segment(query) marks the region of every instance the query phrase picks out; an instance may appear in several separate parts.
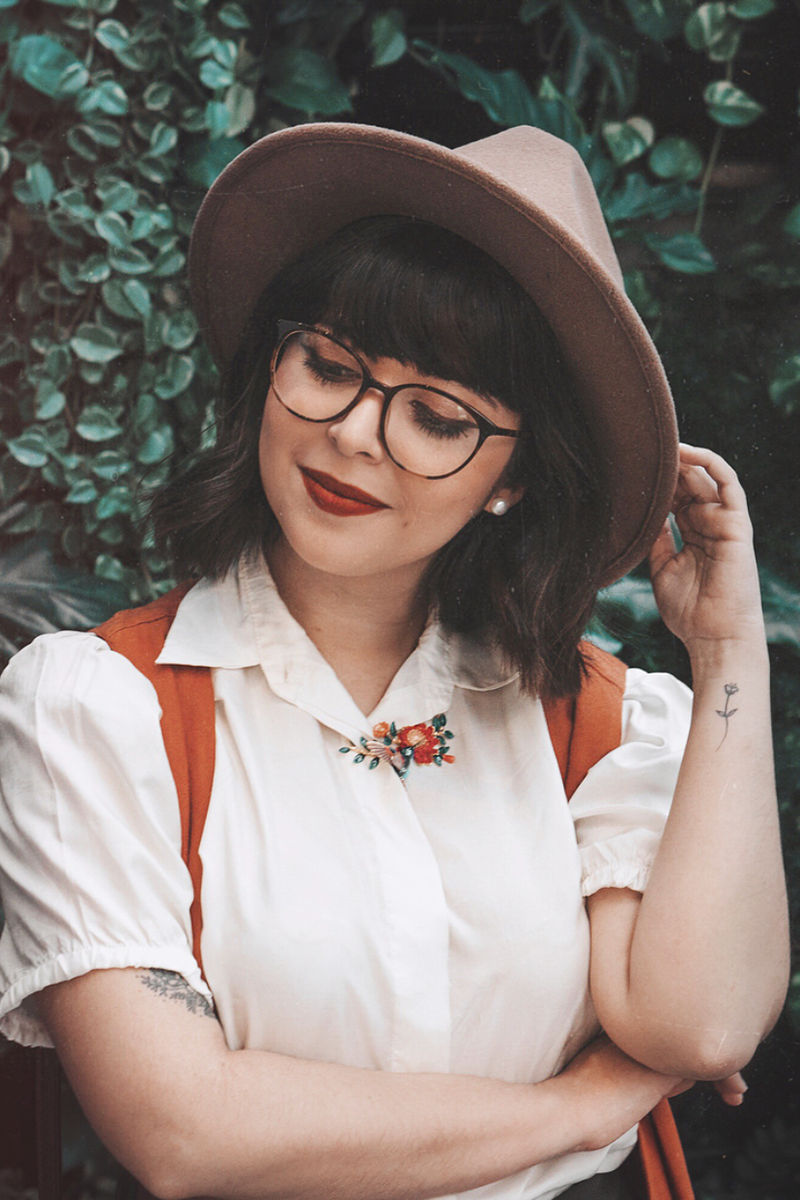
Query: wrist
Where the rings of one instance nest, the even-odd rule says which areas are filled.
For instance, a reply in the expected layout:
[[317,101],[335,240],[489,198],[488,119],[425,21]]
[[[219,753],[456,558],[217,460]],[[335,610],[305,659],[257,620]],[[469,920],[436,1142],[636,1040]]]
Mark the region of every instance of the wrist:
[[729,674],[731,670],[769,670],[769,658],[765,632],[762,624],[760,628],[748,631],[740,637],[727,639],[705,639],[687,640],[685,644],[690,661],[695,687],[702,678]]

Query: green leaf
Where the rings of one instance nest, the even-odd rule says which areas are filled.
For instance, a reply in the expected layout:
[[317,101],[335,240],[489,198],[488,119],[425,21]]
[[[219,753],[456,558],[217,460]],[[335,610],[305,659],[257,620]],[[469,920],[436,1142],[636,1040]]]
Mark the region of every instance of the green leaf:
[[174,94],[174,86],[163,81],[158,81],[150,84],[145,90],[143,97],[143,103],[148,110],[155,111],[161,111],[169,105]]
[[340,79],[332,62],[311,50],[300,47],[286,47],[273,54],[267,65],[267,77],[270,85],[264,89],[266,95],[290,108],[304,112],[309,115],[335,115],[353,110],[349,94]]
[[185,263],[185,254],[176,248],[168,247],[159,252],[153,265],[153,275],[159,278],[167,278],[175,275],[183,270]]
[[759,570],[759,575],[767,638],[768,644],[782,644],[790,646],[796,653],[800,653],[800,591],[775,573],[762,566]]
[[255,117],[256,109],[256,97],[254,89],[243,84],[236,82],[226,92],[224,103],[228,113],[228,121],[226,132],[228,137],[233,137],[247,129]]
[[75,334],[70,340],[70,345],[79,359],[91,363],[107,363],[123,353],[118,337],[104,326],[90,323],[83,323],[78,328]]
[[233,71],[220,65],[214,58],[204,60],[200,67],[199,78],[206,87],[216,91],[230,86],[234,81]]
[[639,157],[652,145],[654,138],[654,130],[652,124],[643,117],[633,117],[623,122],[606,122],[602,129],[603,136],[617,166],[623,166]]
[[120,84],[107,78],[95,86],[83,90],[79,95],[76,102],[76,106],[81,113],[85,114],[100,111],[113,115],[124,115],[128,110],[128,98]]
[[735,0],[730,6],[730,11],[741,20],[751,20],[760,18],[775,10],[776,6],[775,0]]
[[792,207],[783,222],[782,227],[785,232],[794,238],[800,239],[800,202]]
[[78,277],[81,281],[92,284],[101,283],[109,279],[111,273],[111,269],[107,259],[103,254],[93,254],[81,265],[78,271]]
[[529,24],[536,20],[552,7],[556,0],[524,0],[519,10],[518,18],[522,24]]
[[398,9],[389,9],[373,16],[370,29],[371,66],[376,67],[390,65],[403,57],[407,49],[404,14]]
[[87,504],[92,502],[98,497],[98,492],[95,484],[90,479],[83,479],[74,483],[64,498],[66,503],[81,504]]
[[764,107],[742,90],[726,80],[719,80],[708,85],[703,93],[711,118],[722,126],[746,126],[752,124],[764,111]]
[[167,425],[162,425],[158,429],[151,431],[139,450],[136,456],[138,462],[143,465],[152,465],[161,461],[170,456],[174,449],[174,437],[171,427]]
[[124,593],[113,585],[85,573],[58,564],[54,561],[51,547],[43,536],[28,538],[3,552],[0,567],[2,586],[0,593],[0,616],[4,624],[18,630],[25,641],[36,635],[63,629],[88,629],[106,619],[126,602]]
[[7,448],[17,462],[28,468],[39,468],[45,465],[49,457],[49,446],[43,432],[35,428],[28,428],[17,437],[7,442]]
[[211,138],[218,138],[227,132],[230,121],[230,113],[225,101],[212,100],[207,103],[204,110],[206,127]]
[[653,172],[662,179],[674,179],[690,182],[698,178],[703,168],[703,159],[699,150],[693,142],[681,137],[669,137],[660,140],[652,149],[648,158],[648,164]]
[[70,126],[66,135],[69,147],[82,158],[90,162],[97,162],[98,154],[93,139],[88,136],[86,125]]
[[141,317],[146,318],[149,314],[151,310],[151,301],[148,289],[138,279],[128,279],[123,284],[123,291],[126,298]]
[[663,264],[678,272],[689,274],[706,274],[716,270],[716,262],[699,237],[691,232],[676,235],[646,234],[644,239],[646,244],[657,256]]
[[66,403],[66,397],[50,379],[43,379],[37,387],[35,406],[36,415],[38,420],[47,420],[57,416],[63,411]]
[[129,241],[129,230],[124,218],[114,211],[109,211],[99,215],[94,221],[95,228],[100,237],[117,249],[127,248]]
[[738,47],[740,36],[740,28],[735,20],[730,17],[727,4],[718,0],[703,4],[693,12],[686,24],[685,31],[686,40],[694,50],[707,52],[713,61],[726,61],[733,57]]
[[157,396],[163,400],[171,399],[187,388],[191,382],[195,371],[195,365],[192,359],[186,355],[171,354],[168,359],[166,369],[157,379],[154,386],[154,390]]
[[676,182],[653,185],[640,172],[632,172],[626,175],[622,188],[603,196],[603,210],[607,220],[612,223],[650,217],[660,220],[677,213],[693,212],[698,206],[698,190]]
[[139,194],[136,188],[124,180],[116,180],[107,186],[102,185],[95,188],[95,193],[101,202],[104,210],[119,212],[129,211],[135,208],[139,202]]
[[107,19],[100,22],[95,31],[95,36],[102,46],[118,55],[129,47],[131,39],[129,31],[120,21],[113,19]]
[[38,91],[55,99],[73,95],[85,86],[89,78],[88,70],[69,50],[58,42],[45,35],[27,35],[12,44],[9,62],[11,73]]
[[100,405],[94,404],[86,407],[81,413],[76,424],[76,429],[80,436],[89,442],[100,442],[112,439],[123,432],[113,416]]
[[129,488],[125,485],[119,485],[111,488],[100,498],[95,508],[95,515],[102,520],[106,520],[114,516],[130,512],[132,508],[132,496]]
[[788,414],[795,412],[800,406],[800,352],[787,358],[776,369],[769,386],[769,394],[773,403]]
[[168,153],[176,147],[178,139],[178,131],[172,126],[164,122],[159,122],[153,129],[150,140],[150,152],[155,155],[160,156]]
[[124,578],[125,570],[119,559],[106,553],[102,553],[95,559],[94,574],[99,578],[114,581],[119,581]]
[[482,67],[464,55],[444,52],[429,43],[415,38],[413,46],[425,56],[428,66],[438,70],[455,86],[466,99],[478,102],[493,122],[505,127],[527,124],[534,125],[568,141],[583,153],[587,151],[587,138],[580,119],[571,105],[548,81],[546,95],[534,97],[519,72],[513,69],[495,72]]
[[95,215],[95,211],[86,201],[83,191],[78,187],[68,187],[65,192],[59,192],[54,201],[62,211],[67,212],[78,221],[91,221]]
[[132,275],[141,275],[150,273],[152,265],[148,257],[141,251],[132,246],[124,249],[112,249],[109,254],[109,260],[113,268],[123,274]]
[[693,0],[624,0],[625,6],[636,28],[643,34],[658,41],[663,41],[673,37],[680,32],[692,7]]
[[221,138],[198,143],[189,149],[186,159],[185,173],[188,179],[202,188],[209,188],[216,178],[232,159],[245,148],[244,143],[234,138]]
[[229,28],[238,29],[246,29],[250,28],[251,23],[248,15],[239,3],[229,2],[223,5],[218,14],[219,20]]
[[138,314],[125,295],[122,282],[115,278],[105,283],[102,289],[103,302],[109,310],[117,316],[130,320],[137,318]]
[[56,191],[55,185],[52,175],[46,166],[40,162],[38,162],[26,167],[25,180],[27,195],[26,203],[39,206],[46,207],[51,203]]
[[198,331],[198,326],[193,314],[190,310],[184,309],[167,318],[163,334],[163,342],[172,349],[179,351],[187,349],[194,341]]
[[102,479],[116,482],[120,476],[128,472],[131,468],[131,464],[122,452],[118,450],[103,450],[91,461],[90,465],[92,472]]
[[122,129],[119,124],[109,119],[94,117],[81,126],[92,140],[98,144],[109,147],[116,148],[122,144]]

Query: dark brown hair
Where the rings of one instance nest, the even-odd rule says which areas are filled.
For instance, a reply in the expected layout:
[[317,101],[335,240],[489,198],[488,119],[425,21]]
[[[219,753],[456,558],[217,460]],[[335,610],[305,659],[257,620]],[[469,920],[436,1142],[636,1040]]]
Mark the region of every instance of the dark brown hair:
[[245,555],[259,552],[280,530],[261,488],[258,461],[259,433],[278,319],[326,324],[369,358],[387,357],[494,398],[521,415],[523,433],[506,471],[505,482],[526,488],[522,499],[502,519],[480,512],[439,553],[425,578],[430,600],[447,630],[496,639],[528,690],[549,698],[578,691],[582,666],[578,643],[592,611],[604,560],[610,510],[601,465],[581,411],[570,374],[551,329],[528,294],[490,256],[452,233],[412,218],[389,216],[364,219],[343,229],[284,268],[259,298],[238,352],[225,375],[218,405],[216,444],[156,495],[151,511],[156,541],[180,576],[222,577]]

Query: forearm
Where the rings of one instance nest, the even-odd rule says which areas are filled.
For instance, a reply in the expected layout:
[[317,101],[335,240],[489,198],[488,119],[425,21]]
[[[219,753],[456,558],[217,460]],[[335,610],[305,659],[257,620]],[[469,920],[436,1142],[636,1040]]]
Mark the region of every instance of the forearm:
[[627,993],[618,1009],[619,1027],[606,1028],[626,1051],[655,1068],[709,1077],[726,1075],[744,1065],[777,1017],[784,997],[788,970],[788,925],[772,761],[766,644],[757,636],[746,643],[702,644],[691,649],[695,698],[689,738],[663,840],[636,918],[630,948]]
[[330,1200],[367,1200],[379,1194],[383,1200],[408,1200],[468,1190],[507,1176],[546,1159],[580,1147],[557,1081],[534,1086],[447,1075],[407,1075],[368,1071],[247,1051],[229,1053],[219,1075],[220,1092],[197,1128],[173,1192],[179,1196],[201,1194],[240,1198],[275,1196],[299,1198],[326,1196]]
[[107,970],[51,987],[41,994],[41,1010],[80,1102],[108,1149],[153,1193],[168,1200],[199,1195],[245,1200],[268,1197],[409,1200],[469,1190],[566,1152],[603,1147],[639,1121],[676,1082],[646,1070],[610,1046],[593,1046],[556,1079],[536,1084],[515,1084],[469,1076],[398,1074],[302,1060],[265,1051],[228,1049],[217,1021],[177,975],[169,988],[160,986],[166,973]]

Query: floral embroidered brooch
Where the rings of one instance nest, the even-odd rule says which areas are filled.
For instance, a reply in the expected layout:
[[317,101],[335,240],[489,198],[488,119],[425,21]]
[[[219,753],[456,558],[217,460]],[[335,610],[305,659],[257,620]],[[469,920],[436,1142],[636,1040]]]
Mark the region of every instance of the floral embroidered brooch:
[[413,761],[421,765],[452,763],[456,759],[448,752],[450,740],[455,736],[447,727],[447,716],[442,713],[433,717],[430,724],[421,723],[397,728],[395,724],[382,722],[374,725],[371,738],[360,737],[360,747],[355,745],[340,747],[340,754],[354,753],[354,763],[360,763],[368,760],[369,769],[374,769],[382,761],[388,762],[403,780]]

